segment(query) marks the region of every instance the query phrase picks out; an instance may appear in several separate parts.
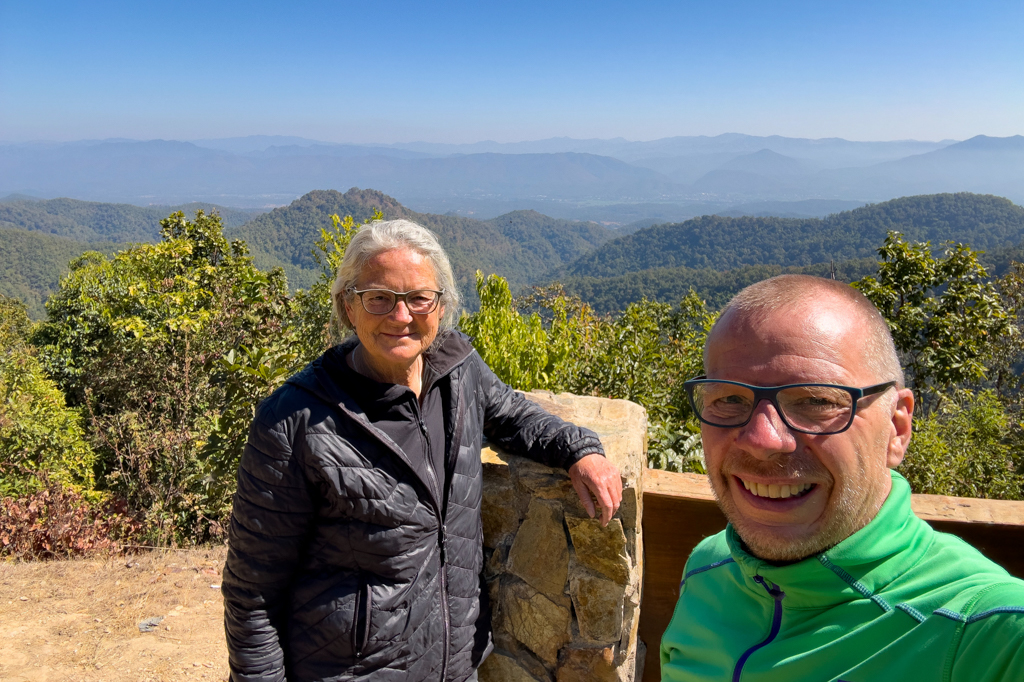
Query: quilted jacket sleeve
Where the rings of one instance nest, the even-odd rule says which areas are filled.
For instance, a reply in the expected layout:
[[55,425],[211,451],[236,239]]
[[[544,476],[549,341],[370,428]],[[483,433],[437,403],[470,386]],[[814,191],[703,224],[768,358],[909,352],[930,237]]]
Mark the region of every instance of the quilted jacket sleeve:
[[502,382],[474,351],[470,360],[476,362],[479,366],[485,411],[484,418],[484,433],[486,438],[508,452],[527,456],[549,466],[567,469],[584,456],[593,453],[604,455],[604,451],[597,434],[590,430],[567,422],[545,410]]
[[274,420],[272,399],[264,402],[255,418],[242,456],[229,533],[229,549],[222,585],[225,608],[225,624],[232,680],[280,681],[286,678],[284,655],[280,639],[288,616],[285,600],[289,583],[295,570],[312,517],[313,505],[304,474],[292,451],[294,419]]

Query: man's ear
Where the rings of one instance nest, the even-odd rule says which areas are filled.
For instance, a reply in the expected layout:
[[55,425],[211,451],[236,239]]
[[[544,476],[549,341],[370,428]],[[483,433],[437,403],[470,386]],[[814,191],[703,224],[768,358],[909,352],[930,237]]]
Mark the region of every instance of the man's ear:
[[893,427],[889,438],[887,450],[887,466],[894,469],[902,462],[911,439],[912,431],[912,421],[915,402],[912,390],[904,388],[898,390],[898,396],[891,422]]

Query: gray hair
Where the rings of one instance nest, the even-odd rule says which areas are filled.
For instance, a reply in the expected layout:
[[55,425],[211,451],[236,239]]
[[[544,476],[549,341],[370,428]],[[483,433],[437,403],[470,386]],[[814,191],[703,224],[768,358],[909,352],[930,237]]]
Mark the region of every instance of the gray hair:
[[[353,302],[357,297],[349,291],[354,288],[367,262],[379,254],[390,250],[406,248],[417,252],[430,262],[439,288],[444,292],[440,301],[445,307],[440,322],[440,332],[447,332],[455,328],[460,316],[460,296],[448,257],[435,236],[431,231],[409,220],[400,219],[388,221],[377,221],[361,226],[348,245],[331,288],[332,310],[342,336],[355,330],[345,310],[343,301]],[[438,340],[445,335],[439,332]]]
[[705,367],[708,359],[708,345],[720,323],[731,313],[738,315],[742,318],[761,320],[781,310],[788,310],[817,296],[830,296],[848,303],[863,323],[864,357],[868,368],[882,381],[896,381],[899,388],[904,386],[904,375],[888,324],[876,307],[864,294],[848,284],[834,280],[806,275],[781,275],[749,285],[733,297],[722,311],[707,337],[704,352]]

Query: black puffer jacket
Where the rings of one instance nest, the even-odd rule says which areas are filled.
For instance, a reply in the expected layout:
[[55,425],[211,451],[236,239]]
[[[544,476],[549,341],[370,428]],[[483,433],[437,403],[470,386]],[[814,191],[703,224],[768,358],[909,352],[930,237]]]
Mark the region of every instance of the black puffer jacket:
[[451,333],[427,359],[448,392],[445,418],[447,483],[435,481],[430,468],[413,461],[368,419],[345,389],[332,380],[332,363],[344,362],[345,346],[329,350],[260,405],[242,458],[230,532],[230,548],[222,583],[230,664],[233,680],[403,680],[465,681],[490,649],[489,614],[481,605],[482,533],[480,512],[482,477],[480,450],[483,435],[507,451],[524,454],[549,465],[567,467],[586,454],[603,451],[595,434],[552,416],[498,380],[461,333]]

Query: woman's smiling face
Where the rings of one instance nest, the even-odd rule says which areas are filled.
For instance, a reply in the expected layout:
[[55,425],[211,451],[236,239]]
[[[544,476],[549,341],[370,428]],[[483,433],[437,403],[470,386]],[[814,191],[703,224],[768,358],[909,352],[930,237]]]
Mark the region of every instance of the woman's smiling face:
[[[441,303],[433,312],[426,314],[412,314],[404,301],[398,301],[390,313],[383,315],[371,314],[365,310],[357,297],[345,297],[345,309],[366,354],[366,360],[377,369],[387,374],[400,373],[410,367],[436,338],[444,307]],[[356,283],[356,289],[387,289],[397,292],[425,289],[438,290],[437,281],[432,264],[425,256],[409,248],[400,248],[381,252],[367,261]]]

